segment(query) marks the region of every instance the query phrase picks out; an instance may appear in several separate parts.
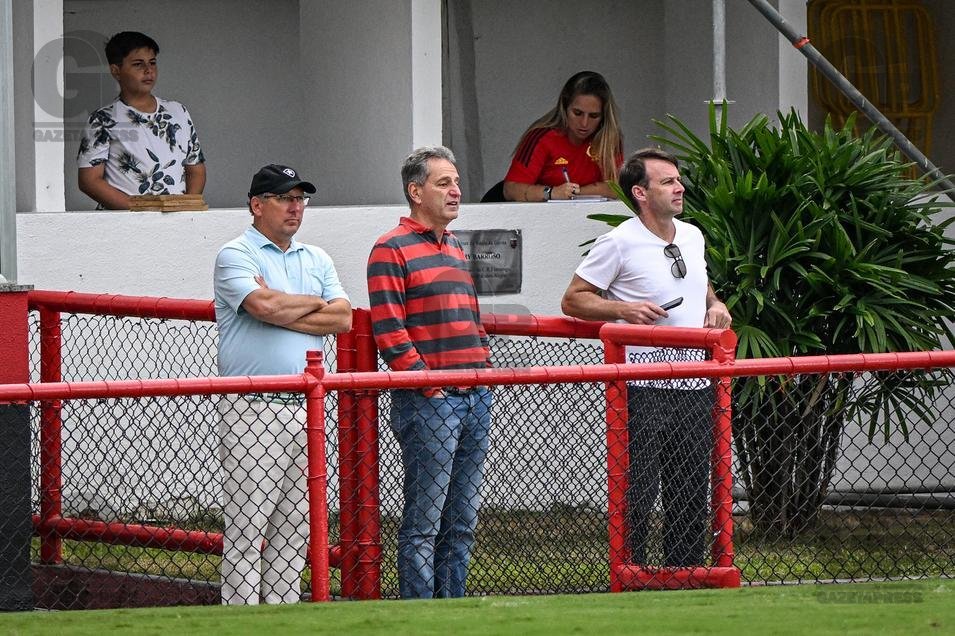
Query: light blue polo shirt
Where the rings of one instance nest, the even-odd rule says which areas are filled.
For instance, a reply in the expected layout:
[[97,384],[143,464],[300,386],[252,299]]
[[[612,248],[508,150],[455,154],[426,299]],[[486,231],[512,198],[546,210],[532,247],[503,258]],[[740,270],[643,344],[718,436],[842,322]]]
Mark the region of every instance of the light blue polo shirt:
[[323,350],[323,337],[294,331],[262,322],[247,313],[241,305],[248,294],[259,288],[253,277],[262,274],[269,288],[287,293],[317,295],[328,301],[348,298],[340,282],[332,260],[322,249],[293,240],[285,253],[256,229],[250,226],[243,235],[224,245],[218,253],[215,264],[214,281],[215,310],[219,334],[218,367],[220,376],[295,374],[304,371],[306,350]]

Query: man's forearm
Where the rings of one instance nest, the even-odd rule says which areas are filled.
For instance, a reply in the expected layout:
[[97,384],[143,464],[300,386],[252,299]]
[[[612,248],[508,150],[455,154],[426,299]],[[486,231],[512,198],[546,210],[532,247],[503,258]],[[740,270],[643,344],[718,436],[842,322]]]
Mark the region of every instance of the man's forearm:
[[318,296],[299,294],[290,294],[267,288],[261,288],[250,293],[243,302],[243,307],[256,319],[278,326],[285,327],[291,323],[326,307],[328,303]]
[[323,308],[309,313],[282,326],[291,330],[314,335],[325,335],[346,332],[351,329],[352,317],[351,304],[343,299],[334,299]]
[[711,307],[714,303],[718,303],[722,302],[716,295],[711,283],[708,283],[707,287],[706,300],[706,308]]
[[585,291],[580,291],[565,295],[561,306],[563,313],[569,316],[583,320],[594,321],[611,321],[620,318],[619,308],[620,302],[603,298],[594,293]]

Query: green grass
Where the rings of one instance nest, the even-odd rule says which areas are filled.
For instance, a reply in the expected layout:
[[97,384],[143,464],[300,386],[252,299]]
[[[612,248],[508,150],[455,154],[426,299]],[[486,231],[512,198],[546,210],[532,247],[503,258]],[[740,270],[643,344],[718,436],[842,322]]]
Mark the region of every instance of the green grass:
[[737,567],[741,568],[744,581],[764,582],[842,579],[892,578],[952,575],[955,550],[955,515],[948,511],[924,512],[913,514],[907,511],[886,509],[856,512],[822,511],[818,526],[792,539],[767,539],[752,534],[746,523],[737,523],[734,538]]
[[437,601],[412,601],[344,602],[277,607],[180,607],[153,609],[0,614],[0,634],[23,635],[55,633],[59,636],[78,634],[134,633],[138,636],[177,634],[388,634],[392,636],[403,634],[516,634],[523,636],[538,634],[698,634],[702,633],[847,634],[955,633],[955,580],[934,579],[888,583],[756,587],[739,589],[533,597],[484,597]]
[[[771,539],[754,535],[744,516],[736,519],[735,541],[736,565],[741,569],[743,582],[790,582],[841,579],[894,578],[955,575],[955,516],[946,511],[917,513],[887,510],[862,512],[824,511],[818,526],[791,539]],[[564,509],[535,512],[485,509],[482,514],[468,581],[469,590],[477,594],[517,594],[598,592],[609,589],[606,516],[593,510]],[[208,581],[219,580],[219,556],[72,541],[64,541],[64,563],[86,567]],[[382,518],[383,556],[381,590],[384,597],[398,596],[395,562],[397,518]],[[340,594],[339,571],[332,569],[331,593]],[[36,562],[38,541],[34,539],[34,558]]]

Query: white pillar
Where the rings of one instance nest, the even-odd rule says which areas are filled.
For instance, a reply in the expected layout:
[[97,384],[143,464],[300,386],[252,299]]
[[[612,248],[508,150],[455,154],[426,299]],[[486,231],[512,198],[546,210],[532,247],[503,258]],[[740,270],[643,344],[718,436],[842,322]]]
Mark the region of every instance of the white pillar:
[[0,119],[0,282],[5,278],[9,280],[16,280],[16,200],[15,185],[16,181],[14,120],[11,115],[14,111],[13,58],[13,31],[12,0],[0,0],[0,112],[8,114]]
[[442,125],[442,37],[441,0],[411,0],[412,94],[412,138],[414,148],[426,145],[441,145],[443,136]]
[[35,207],[37,211],[65,211],[64,142],[65,130],[63,116],[64,73],[63,36],[63,0],[34,0],[33,41],[34,60],[33,73],[33,86],[42,86],[51,92],[54,86],[59,99],[58,109],[46,100],[34,99],[34,164],[36,191]]

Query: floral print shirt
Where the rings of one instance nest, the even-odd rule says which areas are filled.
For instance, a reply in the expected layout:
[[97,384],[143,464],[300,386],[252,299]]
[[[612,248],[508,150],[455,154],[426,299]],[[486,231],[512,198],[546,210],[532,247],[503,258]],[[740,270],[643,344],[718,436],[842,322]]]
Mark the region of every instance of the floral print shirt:
[[109,184],[130,195],[142,195],[181,194],[185,192],[185,166],[203,163],[205,159],[190,114],[181,103],[157,98],[157,110],[152,113],[144,113],[129,106],[119,99],[93,112],[89,119],[80,143],[77,161],[80,168],[96,166],[105,162],[105,178]]

